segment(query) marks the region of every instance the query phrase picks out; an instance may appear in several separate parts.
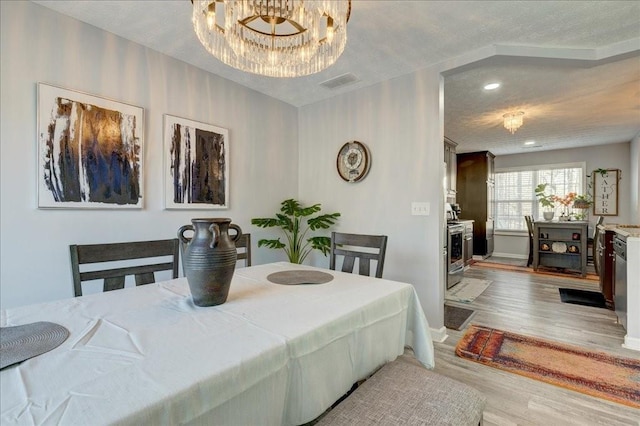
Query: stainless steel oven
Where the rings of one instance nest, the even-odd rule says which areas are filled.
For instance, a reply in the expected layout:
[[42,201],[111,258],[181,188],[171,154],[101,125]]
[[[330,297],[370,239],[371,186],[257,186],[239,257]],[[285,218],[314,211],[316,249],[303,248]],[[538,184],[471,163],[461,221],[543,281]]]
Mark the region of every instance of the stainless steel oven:
[[463,248],[464,244],[464,234],[465,228],[464,224],[447,224],[447,266],[448,270],[447,281],[447,290],[461,281],[464,270],[464,252]]

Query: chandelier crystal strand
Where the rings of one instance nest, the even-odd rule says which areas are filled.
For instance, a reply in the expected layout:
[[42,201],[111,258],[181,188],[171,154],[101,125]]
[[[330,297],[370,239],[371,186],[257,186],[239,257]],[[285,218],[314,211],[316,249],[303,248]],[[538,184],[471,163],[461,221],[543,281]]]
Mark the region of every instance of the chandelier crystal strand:
[[209,52],[228,65],[244,71],[275,77],[293,77],[306,75],[318,72],[333,64],[343,52],[346,44],[346,26],[350,11],[350,0],[194,0],[192,19],[194,29],[200,41]]
[[522,126],[523,122],[523,118],[524,112],[519,111],[517,112],[508,113],[503,115],[504,123],[503,123],[505,128],[510,131],[511,134],[513,134]]

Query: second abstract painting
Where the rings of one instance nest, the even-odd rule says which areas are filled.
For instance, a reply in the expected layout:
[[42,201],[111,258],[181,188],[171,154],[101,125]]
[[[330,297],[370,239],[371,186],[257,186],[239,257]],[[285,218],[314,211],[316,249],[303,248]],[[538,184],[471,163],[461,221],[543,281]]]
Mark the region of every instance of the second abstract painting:
[[223,128],[166,114],[164,118],[165,191],[165,209],[223,209],[228,208],[229,196],[229,151],[228,130]]

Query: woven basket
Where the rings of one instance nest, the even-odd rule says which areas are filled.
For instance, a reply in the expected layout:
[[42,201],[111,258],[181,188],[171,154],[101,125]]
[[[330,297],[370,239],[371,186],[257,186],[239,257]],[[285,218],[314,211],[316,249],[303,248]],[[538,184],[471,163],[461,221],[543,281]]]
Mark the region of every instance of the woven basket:
[[590,207],[590,203],[586,201],[576,200],[578,201],[574,201],[573,208],[584,209],[586,209]]

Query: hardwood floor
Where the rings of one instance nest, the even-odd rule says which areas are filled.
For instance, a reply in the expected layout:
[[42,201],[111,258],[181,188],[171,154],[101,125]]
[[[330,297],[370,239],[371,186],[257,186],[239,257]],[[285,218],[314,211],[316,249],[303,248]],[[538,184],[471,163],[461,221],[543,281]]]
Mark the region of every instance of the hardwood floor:
[[[640,353],[621,347],[625,333],[621,325],[617,324],[615,312],[605,309],[560,303],[558,288],[563,287],[597,291],[597,282],[573,278],[566,278],[473,266],[464,273],[469,277],[493,280],[492,284],[472,303],[447,302],[447,304],[473,309],[477,312],[469,324],[477,324],[544,338],[625,357],[640,358]],[[484,414],[484,425],[640,425],[640,410],[579,393],[486,366],[457,357],[454,352],[456,344],[467,329],[459,330],[447,330],[449,337],[442,343],[435,343],[436,359],[436,372],[466,383],[482,391],[487,397],[488,402]]]

